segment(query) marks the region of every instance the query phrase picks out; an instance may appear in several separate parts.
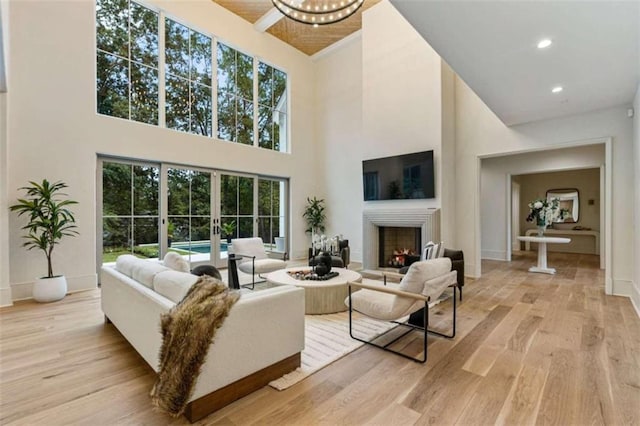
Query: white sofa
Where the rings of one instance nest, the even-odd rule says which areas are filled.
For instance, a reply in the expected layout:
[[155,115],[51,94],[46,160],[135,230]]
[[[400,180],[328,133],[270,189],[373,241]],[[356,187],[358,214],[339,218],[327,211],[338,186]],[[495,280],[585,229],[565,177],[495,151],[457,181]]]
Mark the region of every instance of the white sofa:
[[[192,423],[229,403],[262,387],[272,380],[300,366],[300,353],[304,347],[304,290],[291,286],[280,286],[266,290],[243,293],[215,337],[215,341],[210,348],[185,415]],[[160,326],[160,315],[170,310],[184,295],[188,289],[198,278],[190,274],[169,269],[158,262],[137,259],[132,256],[120,256],[115,266],[103,266],[101,272],[102,308],[107,320],[112,323],[154,370],[158,371],[158,356],[162,341]]]

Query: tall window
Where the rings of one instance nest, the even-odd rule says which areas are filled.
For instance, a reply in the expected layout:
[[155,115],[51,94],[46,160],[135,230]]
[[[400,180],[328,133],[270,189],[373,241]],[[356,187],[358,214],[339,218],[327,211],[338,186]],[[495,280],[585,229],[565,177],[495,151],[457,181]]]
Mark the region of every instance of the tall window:
[[220,184],[220,199],[221,225],[224,229],[229,224],[233,224],[232,228],[234,229],[233,236],[242,238],[255,236],[253,227],[254,219],[254,178],[222,174]]
[[118,255],[127,253],[146,258],[157,258],[159,251],[158,245],[159,213],[159,170],[158,166],[120,163],[103,162],[103,201],[102,206],[103,228],[103,262],[114,262]]
[[284,204],[285,200],[284,194],[285,188],[285,181],[260,179],[258,181],[258,236],[262,238],[266,245],[273,247],[277,237],[285,237],[285,208]]
[[271,149],[278,151],[286,151],[287,109],[287,96],[286,92],[287,82],[287,78],[285,73],[261,62],[258,64],[258,101],[259,105],[258,118],[259,144],[260,147]]
[[[283,152],[288,151],[287,80],[286,73],[213,39],[213,37],[196,31],[185,25],[165,17],[163,12],[155,12],[131,0],[96,0],[97,70],[96,77],[97,113],[155,125],[159,124],[160,111],[164,111],[163,126],[172,129]],[[159,82],[159,52],[164,54],[164,80]],[[164,28],[163,46],[159,45],[159,31]],[[216,109],[213,105],[213,87],[217,87]],[[217,62],[217,74],[213,75],[213,56]]]
[[158,14],[134,2],[126,0],[98,0],[97,5],[97,112],[103,114],[153,124],[158,124]]
[[166,99],[165,97],[166,123],[167,128],[208,136],[212,136],[212,69],[211,65],[212,45],[211,38],[192,30],[187,27],[167,18],[165,24],[165,66],[166,72],[165,83]]
[[253,58],[218,42],[217,58],[218,110],[218,138],[250,145],[253,145],[253,128],[254,116],[253,93]]

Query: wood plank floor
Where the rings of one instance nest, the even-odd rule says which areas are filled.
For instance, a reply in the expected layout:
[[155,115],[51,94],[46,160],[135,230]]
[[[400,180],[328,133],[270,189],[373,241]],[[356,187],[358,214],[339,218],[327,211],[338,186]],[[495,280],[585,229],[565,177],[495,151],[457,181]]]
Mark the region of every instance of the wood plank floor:
[[[464,300],[458,310],[458,336],[452,341],[434,337],[429,338],[429,360],[424,366],[371,347],[362,348],[281,393],[267,386],[206,418],[197,424],[243,425],[248,424],[365,424],[390,425],[449,424],[552,424],[561,425],[610,424],[640,425],[640,321],[628,298],[604,296],[603,276],[597,256],[549,253],[549,263],[559,271],[555,276],[528,273],[526,268],[535,263],[535,252],[516,256],[514,262],[483,261],[483,278],[468,282],[464,289]],[[26,302],[0,310],[0,424],[96,424],[187,424],[186,418],[173,419],[151,409],[148,394],[154,381],[154,373],[111,325],[103,324],[99,290],[72,294],[59,303],[41,304]],[[446,302],[437,307],[432,324],[446,326],[450,306]],[[420,351],[420,340],[413,335],[401,342],[412,354]]]

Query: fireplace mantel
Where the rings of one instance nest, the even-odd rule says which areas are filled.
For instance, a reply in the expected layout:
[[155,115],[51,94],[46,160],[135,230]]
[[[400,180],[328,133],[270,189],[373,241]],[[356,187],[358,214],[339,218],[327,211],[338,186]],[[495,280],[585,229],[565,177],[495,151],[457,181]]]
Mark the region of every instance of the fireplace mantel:
[[363,211],[363,269],[377,269],[378,265],[378,250],[379,242],[378,227],[382,226],[399,227],[416,227],[421,229],[421,237],[423,244],[429,241],[440,242],[440,209],[436,208],[419,208],[402,206],[400,207],[386,206],[383,208],[365,208]]

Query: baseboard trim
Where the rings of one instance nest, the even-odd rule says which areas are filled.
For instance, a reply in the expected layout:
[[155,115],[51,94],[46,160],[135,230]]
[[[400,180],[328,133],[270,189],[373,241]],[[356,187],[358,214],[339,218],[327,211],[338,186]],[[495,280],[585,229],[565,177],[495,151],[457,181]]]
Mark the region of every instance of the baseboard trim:
[[470,263],[469,262],[465,260],[464,273],[465,277],[469,277],[473,279],[479,278],[481,274],[476,274],[475,265]]
[[12,289],[10,288],[0,288],[0,307],[5,307],[12,306],[13,304],[12,293]]
[[613,279],[613,283],[612,294],[618,296],[632,297],[632,281],[628,280]]
[[639,318],[640,318],[640,290],[639,288],[640,284],[637,284],[632,282],[631,290],[631,294],[630,298],[633,306]]
[[192,423],[197,421],[233,402],[263,387],[272,381],[298,368],[301,364],[301,353],[297,353],[252,374],[215,391],[199,398],[189,403],[185,411],[185,416]]
[[[97,288],[97,274],[92,274],[83,276],[67,277],[68,294]],[[32,298],[32,290],[34,281],[18,283],[11,284],[12,301],[27,300]]]
[[488,250],[482,250],[481,253],[482,259],[491,260],[495,260],[506,261],[507,259],[506,252],[504,251]]

